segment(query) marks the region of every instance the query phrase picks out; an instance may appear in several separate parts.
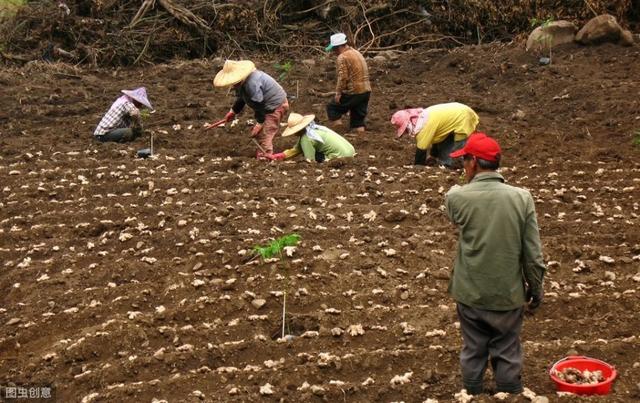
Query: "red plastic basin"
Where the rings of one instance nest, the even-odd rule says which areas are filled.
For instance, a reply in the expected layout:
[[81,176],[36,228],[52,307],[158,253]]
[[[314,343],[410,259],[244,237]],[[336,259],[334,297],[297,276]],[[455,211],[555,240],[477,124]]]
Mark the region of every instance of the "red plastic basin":
[[[617,376],[617,372],[613,366],[603,361],[583,356],[569,356],[558,361],[551,367],[549,374],[551,378],[557,386],[557,390],[563,392],[568,392],[580,395],[605,395],[610,392],[613,382]],[[599,383],[586,385],[568,383],[562,380],[555,375],[555,371],[561,372],[565,369],[570,367],[575,368],[581,371],[589,370],[590,371],[600,370],[605,380]]]

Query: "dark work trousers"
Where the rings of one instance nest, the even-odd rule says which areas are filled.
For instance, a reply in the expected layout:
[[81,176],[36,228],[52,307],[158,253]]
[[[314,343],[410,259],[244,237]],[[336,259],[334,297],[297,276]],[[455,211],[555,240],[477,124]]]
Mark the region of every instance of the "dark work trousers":
[[474,308],[463,304],[457,303],[457,309],[463,341],[463,345],[460,357],[463,383],[469,394],[482,394],[483,386],[483,377],[489,360],[495,376],[497,392],[505,392],[515,394],[521,393],[523,389],[521,378],[523,355],[520,342],[520,334],[522,326],[524,307],[508,311],[492,311]]
[[359,94],[342,94],[339,103],[336,103],[334,98],[327,106],[327,111],[328,119],[333,121],[340,119],[344,114],[349,113],[350,117],[350,128],[352,129],[360,127],[365,127],[365,119],[368,112],[368,105],[370,96],[370,92]]
[[466,143],[467,139],[466,138],[460,141],[455,141],[455,133],[451,132],[442,142],[432,145],[430,152],[431,156],[438,159],[441,164],[449,168],[456,168],[455,161],[448,155],[451,153],[459,149],[463,148]]
[[136,127],[132,128],[125,128],[115,129],[108,132],[103,135],[99,135],[95,136],[96,140],[100,142],[118,142],[120,143],[125,142],[132,141],[139,137],[142,133],[142,129]]

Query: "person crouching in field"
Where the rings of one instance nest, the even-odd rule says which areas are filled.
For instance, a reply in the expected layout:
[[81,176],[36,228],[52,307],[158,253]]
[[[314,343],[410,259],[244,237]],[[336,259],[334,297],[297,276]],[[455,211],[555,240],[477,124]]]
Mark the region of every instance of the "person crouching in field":
[[145,86],[132,90],[122,90],[123,95],[118,98],[103,117],[94,132],[95,139],[101,142],[127,142],[135,139],[142,135],[143,130],[140,109],[144,108],[153,109],[147,95]]
[[464,146],[469,135],[475,131],[479,121],[478,115],[468,106],[457,102],[437,104],[424,109],[420,108],[406,109],[395,112],[391,119],[391,123],[397,128],[396,137],[400,137],[407,132],[416,137],[415,165],[443,165],[449,168],[458,168],[457,163],[448,155],[454,151],[460,149]]
[[472,395],[483,393],[483,380],[486,368],[491,364],[498,392],[517,394],[524,390],[521,377],[523,358],[520,336],[525,309],[532,313],[541,305],[543,298],[543,280],[546,269],[543,258],[534,200],[529,191],[506,184],[504,178],[496,170],[500,167],[501,150],[497,142],[483,133],[472,134],[463,148],[450,154],[452,158],[463,157],[463,166],[467,184],[453,187],[445,196],[446,213],[459,232],[457,252],[448,290],[456,303],[463,343],[460,358],[463,387]]
[[282,160],[293,157],[302,153],[307,161],[311,161],[322,162],[338,158],[351,157],[355,156],[355,149],[346,139],[327,127],[318,125],[314,122],[315,116],[312,114],[303,116],[296,113],[291,113],[288,119],[287,126],[282,135],[284,137],[297,134],[299,138],[294,148],[286,150],[283,153],[273,154],[271,159],[276,160]]
[[[254,63],[248,60],[239,61],[227,60],[224,65],[222,70],[217,73],[214,79],[214,87],[221,87],[232,86],[236,93],[236,99],[231,109],[223,119],[228,122],[243,110],[244,106],[248,105],[254,110],[256,122],[251,132],[251,137],[256,138],[260,147],[256,152],[256,159],[269,160],[273,152],[273,140],[280,127],[280,123],[285,116],[289,108],[286,92],[271,76],[255,67]],[[209,128],[214,125],[208,124],[204,128]]]

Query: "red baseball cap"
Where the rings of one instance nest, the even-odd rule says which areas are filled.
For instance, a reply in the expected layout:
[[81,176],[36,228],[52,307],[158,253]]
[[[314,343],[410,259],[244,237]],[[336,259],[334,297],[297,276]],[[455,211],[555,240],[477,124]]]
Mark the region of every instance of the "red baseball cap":
[[498,143],[493,138],[489,137],[484,133],[477,132],[469,136],[464,147],[450,154],[450,157],[455,158],[462,157],[469,154],[487,161],[496,162],[498,161],[498,157],[501,153],[501,149]]

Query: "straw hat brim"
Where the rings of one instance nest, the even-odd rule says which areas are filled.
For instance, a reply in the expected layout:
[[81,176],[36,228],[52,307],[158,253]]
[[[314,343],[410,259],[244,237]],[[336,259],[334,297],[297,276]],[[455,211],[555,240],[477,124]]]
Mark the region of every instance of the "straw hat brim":
[[235,63],[232,70],[228,71],[220,70],[216,75],[213,81],[214,87],[223,87],[233,85],[238,83],[242,81],[248,77],[256,68],[254,63],[250,61],[240,61]]
[[282,137],[286,137],[295,134],[306,127],[308,125],[315,119],[315,115],[313,114],[309,114],[311,115],[304,115],[300,122],[297,124],[293,126],[288,127],[283,131],[282,136]]

